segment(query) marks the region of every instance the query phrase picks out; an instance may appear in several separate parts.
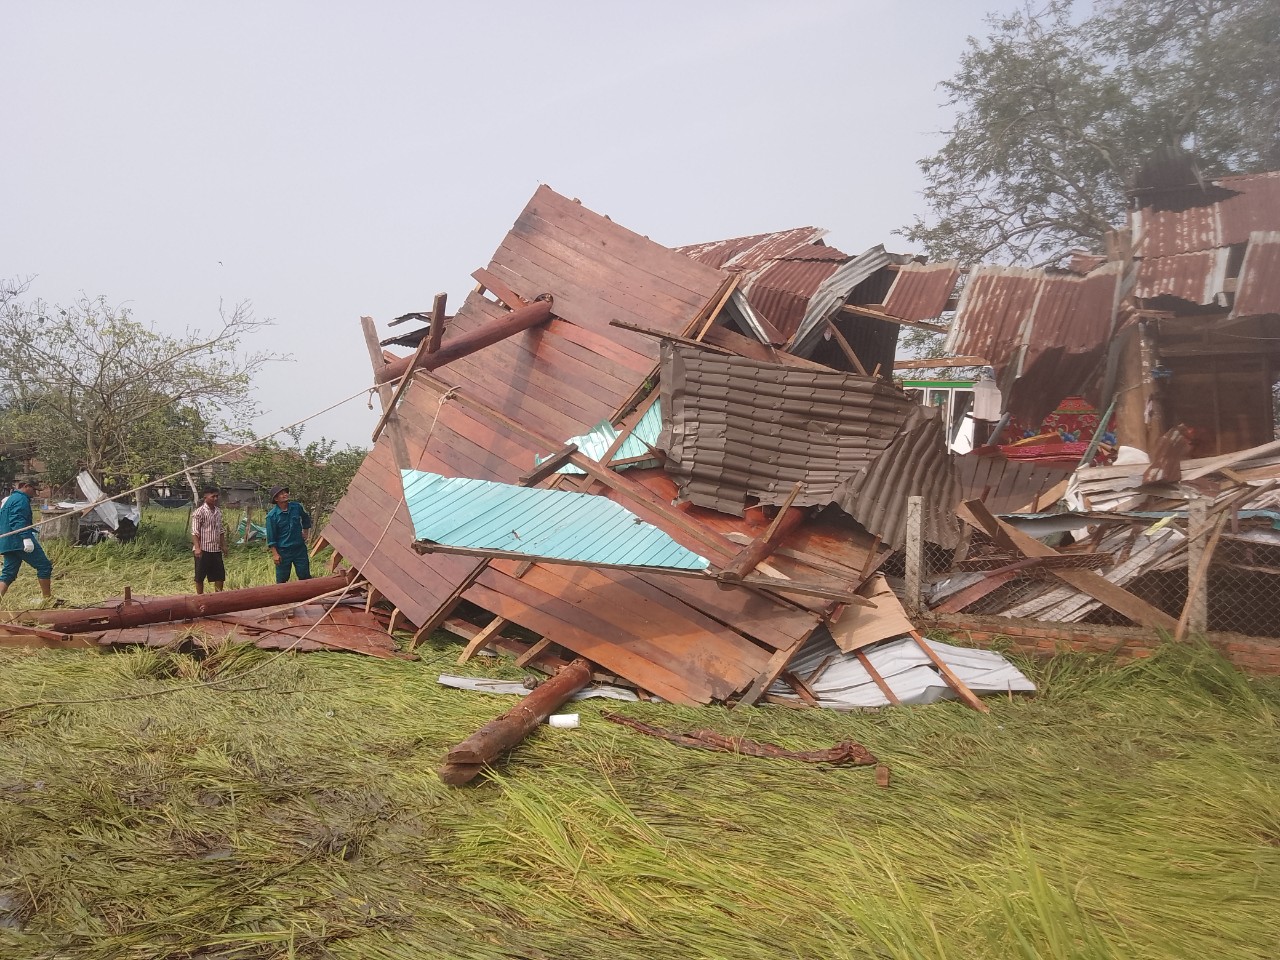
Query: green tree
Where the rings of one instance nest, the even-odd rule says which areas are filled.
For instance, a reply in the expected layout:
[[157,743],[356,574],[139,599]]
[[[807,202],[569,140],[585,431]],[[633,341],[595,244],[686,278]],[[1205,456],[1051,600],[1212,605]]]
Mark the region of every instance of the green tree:
[[991,33],[982,40],[971,38],[956,74],[941,85],[957,115],[942,150],[920,162],[930,214],[903,232],[936,259],[1055,264],[1073,247],[1101,251],[1105,232],[1125,219],[1126,192],[1142,163],[1153,154],[1184,149],[1197,157],[1206,176],[1280,168],[1280,4],[1269,0],[1099,0],[1084,17],[1081,3],[1051,0],[1044,8],[988,18]]
[[243,352],[243,341],[271,322],[256,320],[246,303],[221,314],[218,326],[209,333],[190,328],[180,336],[167,335],[133,319],[128,309],[109,306],[104,300],[83,298],[67,308],[22,299],[26,283],[9,283],[0,293],[0,436],[36,445],[52,483],[67,482],[83,467],[110,486],[140,482],[181,469],[181,454],[201,454],[214,434],[229,431],[256,413],[251,379],[266,362],[281,358],[269,352]]
[[264,503],[268,489],[277,485],[287,486],[293,498],[303,502],[319,523],[322,516],[330,512],[344,494],[366,455],[365,450],[351,446],[339,449],[335,441],[324,438],[303,444],[301,426],[287,431],[292,444],[286,445],[270,440],[249,449],[239,461],[229,464],[226,476],[254,484],[262,490]]

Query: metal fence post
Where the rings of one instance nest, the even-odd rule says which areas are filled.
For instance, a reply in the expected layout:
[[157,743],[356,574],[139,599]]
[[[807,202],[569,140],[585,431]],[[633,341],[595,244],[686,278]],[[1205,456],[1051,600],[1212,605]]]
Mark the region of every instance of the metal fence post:
[[1196,575],[1202,568],[1210,534],[1208,500],[1203,497],[1197,497],[1190,502],[1188,520],[1188,592],[1190,607],[1187,622],[1188,629],[1195,633],[1204,633],[1208,627],[1209,574],[1206,566],[1203,572],[1203,583],[1195,583]]
[[908,615],[915,616],[922,610],[922,592],[924,551],[923,534],[923,517],[924,505],[922,496],[910,496],[907,503],[905,558],[905,589],[904,606]]

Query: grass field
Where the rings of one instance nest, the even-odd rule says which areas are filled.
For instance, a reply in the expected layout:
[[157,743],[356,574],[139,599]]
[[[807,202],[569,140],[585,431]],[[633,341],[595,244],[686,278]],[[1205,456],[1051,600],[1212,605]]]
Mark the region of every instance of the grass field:
[[[203,660],[146,650],[120,654],[0,652],[0,956],[7,958],[337,957],[714,958],[1269,958],[1280,956],[1280,744],[1277,685],[1246,680],[1202,646],[1171,647],[1128,667],[1068,655],[1029,668],[1043,689],[1036,698],[993,701],[989,717],[953,703],[851,715],[769,708],[734,711],[586,701],[579,730],[541,730],[490,780],[470,789],[444,788],[434,773],[446,749],[508,706],[507,699],[440,688],[435,677],[453,667],[457,646],[437,639],[412,663],[331,654],[283,656],[230,648]],[[57,550],[57,593],[81,604],[130,586],[142,594],[187,589],[190,556],[157,526],[134,545]],[[642,737],[599,717],[610,708],[671,728],[707,727],[807,750],[855,738],[892,768],[892,786],[878,789],[872,771],[705,753]],[[269,579],[262,548],[232,552],[232,585]],[[474,670],[518,677],[507,665],[480,662]]]

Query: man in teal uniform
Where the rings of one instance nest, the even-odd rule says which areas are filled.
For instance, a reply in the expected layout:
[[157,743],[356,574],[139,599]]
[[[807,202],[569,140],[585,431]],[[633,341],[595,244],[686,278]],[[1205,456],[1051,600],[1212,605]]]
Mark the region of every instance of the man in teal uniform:
[[267,543],[276,567],[276,583],[284,583],[290,578],[291,568],[296,571],[299,580],[310,579],[308,548],[312,521],[310,516],[299,502],[290,502],[288,487],[278,486],[271,489],[270,498],[274,504],[266,518]]
[[6,498],[0,508],[0,554],[3,558],[3,565],[0,569],[0,598],[17,577],[21,565],[24,561],[35,569],[42,594],[47,601],[51,598],[51,585],[52,565],[42,549],[35,530],[31,500],[36,488],[33,481],[20,480],[15,491]]

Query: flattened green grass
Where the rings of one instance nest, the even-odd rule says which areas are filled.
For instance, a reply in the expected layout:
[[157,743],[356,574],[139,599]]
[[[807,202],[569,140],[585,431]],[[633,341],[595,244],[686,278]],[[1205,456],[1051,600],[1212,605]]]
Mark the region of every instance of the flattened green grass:
[[[144,700],[38,707],[0,716],[0,957],[19,958],[335,957],[764,958],[1274,958],[1280,902],[1280,693],[1274,684],[1245,680],[1206,648],[1177,647],[1129,667],[1066,656],[1034,669],[1045,692],[1036,698],[993,701],[990,717],[950,704],[850,715],[773,708],[732,711],[589,701],[578,730],[540,730],[489,781],[470,789],[446,788],[434,774],[446,750],[510,703],[505,699],[441,688],[435,677],[452,666],[458,647],[439,641],[414,664],[332,654],[276,657],[257,651],[223,651],[206,663],[167,653],[0,653],[0,708],[35,700],[79,700],[177,688],[179,693]],[[618,710],[670,728],[707,727],[803,749],[859,739],[893,769],[890,789],[876,788],[873,772],[690,751],[603,721],[604,710]],[[480,663],[477,670],[519,677],[504,665]]]

